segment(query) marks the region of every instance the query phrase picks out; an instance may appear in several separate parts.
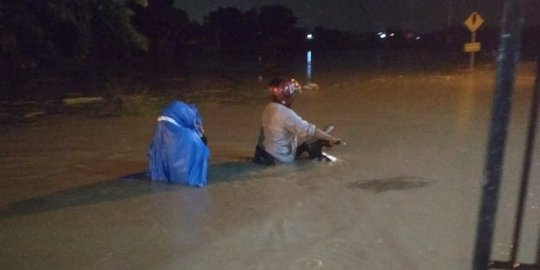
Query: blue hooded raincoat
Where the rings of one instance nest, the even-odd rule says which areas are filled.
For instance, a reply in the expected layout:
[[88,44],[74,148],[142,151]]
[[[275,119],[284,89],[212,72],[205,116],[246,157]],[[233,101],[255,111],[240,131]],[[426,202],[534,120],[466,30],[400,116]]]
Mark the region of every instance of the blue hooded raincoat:
[[200,187],[207,184],[207,167],[209,155],[209,150],[201,138],[202,134],[202,122],[201,117],[195,105],[174,101],[162,110],[158,122],[154,135],[148,149],[148,175],[154,181],[183,184]]

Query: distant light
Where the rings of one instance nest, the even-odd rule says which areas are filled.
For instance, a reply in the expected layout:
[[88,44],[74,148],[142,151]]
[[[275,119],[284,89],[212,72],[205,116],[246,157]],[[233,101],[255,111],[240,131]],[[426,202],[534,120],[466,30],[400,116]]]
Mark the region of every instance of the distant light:
[[422,38],[419,36],[418,36],[414,39],[419,40]]
[[395,36],[395,33],[390,33],[391,38],[392,37]]
[[307,34],[306,37],[306,39],[311,40],[315,37],[312,36],[314,35],[310,33],[311,34]]
[[378,36],[382,39],[383,39],[387,37],[388,36],[384,33],[383,33]]

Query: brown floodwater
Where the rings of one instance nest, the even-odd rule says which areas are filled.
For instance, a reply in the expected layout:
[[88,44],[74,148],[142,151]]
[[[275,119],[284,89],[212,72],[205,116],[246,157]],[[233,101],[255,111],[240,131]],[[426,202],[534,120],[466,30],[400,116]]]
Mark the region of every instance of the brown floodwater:
[[[464,70],[425,72],[408,70],[384,72],[348,69],[318,69],[315,64],[312,79],[320,88],[305,91],[296,99],[295,108],[303,118],[320,126],[332,122],[336,127],[334,134],[346,142],[327,151],[339,159],[332,163],[304,161],[291,165],[262,167],[249,162],[259,130],[261,112],[267,101],[263,83],[253,83],[256,87],[240,96],[229,94],[222,100],[215,95],[220,89],[201,89],[197,101],[208,135],[211,154],[208,171],[209,186],[198,188],[152,183],[143,177],[146,161],[146,150],[158,115],[115,117],[96,117],[85,115],[50,115],[31,123],[1,127],[0,144],[0,269],[397,269],[469,269],[471,265],[495,75],[492,67],[486,66],[471,72]],[[517,77],[492,259],[507,260],[522,160],[535,65],[523,64]],[[539,198],[540,150],[536,147],[519,261],[533,263],[539,222]]]

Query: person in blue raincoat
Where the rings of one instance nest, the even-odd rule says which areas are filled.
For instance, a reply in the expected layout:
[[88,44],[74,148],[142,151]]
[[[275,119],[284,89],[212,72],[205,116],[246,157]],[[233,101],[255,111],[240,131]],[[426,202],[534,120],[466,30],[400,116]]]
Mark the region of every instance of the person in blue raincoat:
[[174,101],[169,104],[161,111],[156,128],[148,149],[148,176],[154,181],[182,184],[201,187],[207,185],[207,168],[209,153],[200,115],[195,105],[178,101]]

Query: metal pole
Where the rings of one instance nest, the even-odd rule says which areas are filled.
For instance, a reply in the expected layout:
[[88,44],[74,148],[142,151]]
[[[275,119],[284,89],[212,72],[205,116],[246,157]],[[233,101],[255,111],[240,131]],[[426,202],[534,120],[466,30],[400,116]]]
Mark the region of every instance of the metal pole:
[[[537,60],[536,72],[535,88],[535,92],[538,99],[540,95],[540,51],[537,51]],[[540,229],[539,231],[537,244],[536,261],[536,265],[540,265]],[[538,113],[538,107],[536,110],[536,113]]]
[[537,73],[535,87],[533,90],[533,97],[531,105],[529,126],[528,129],[528,133],[524,158],[524,162],[522,170],[522,175],[520,191],[518,199],[518,204],[516,216],[516,221],[514,227],[513,238],[510,261],[512,262],[512,265],[516,265],[516,261],[519,247],[519,243],[520,237],[525,204],[527,194],[531,163],[533,152],[538,116],[540,93],[539,79],[540,73],[537,60]]
[[482,192],[482,196],[477,227],[475,247],[473,262],[473,270],[487,270],[489,266],[498,200],[498,196],[502,172],[504,156],[504,151],[506,140],[516,68],[519,57],[520,31],[523,20],[514,0],[505,0],[505,7],[502,22],[502,28],[497,61],[496,82],[493,100],[493,107],[487,152],[486,162],[484,170],[484,178]]
[[[470,55],[470,69],[473,70],[474,68],[475,57],[475,53],[473,50]],[[475,43],[476,39],[476,31],[472,31],[471,34],[471,43]]]

